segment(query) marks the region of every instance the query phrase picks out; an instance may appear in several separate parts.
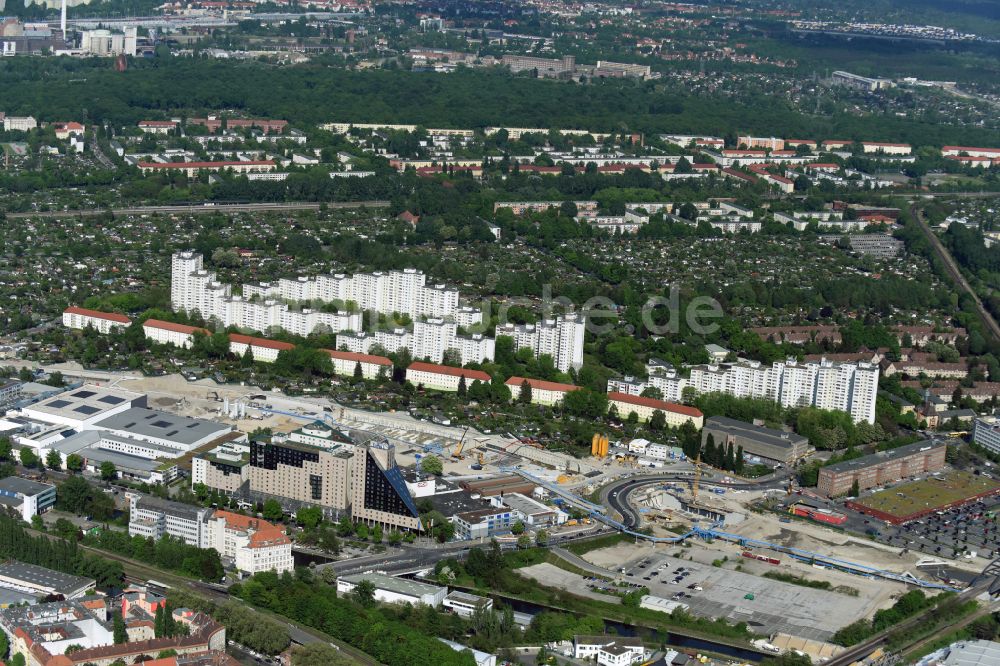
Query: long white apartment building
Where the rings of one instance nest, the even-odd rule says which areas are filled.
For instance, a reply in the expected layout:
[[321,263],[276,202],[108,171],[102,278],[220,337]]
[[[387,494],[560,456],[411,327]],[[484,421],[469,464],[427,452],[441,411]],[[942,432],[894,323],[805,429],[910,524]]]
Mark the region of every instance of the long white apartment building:
[[131,324],[131,320],[126,316],[118,313],[105,312],[87,309],[75,306],[71,306],[64,311],[62,317],[63,325],[71,329],[83,329],[90,327],[103,334],[108,334],[114,329],[126,328]]
[[458,326],[456,322],[438,318],[414,321],[412,331],[404,328],[396,328],[392,330],[380,330],[370,333],[362,332],[339,335],[337,339],[338,347],[345,351],[357,354],[374,354],[373,349],[380,353],[395,353],[406,347],[413,358],[421,359],[429,358],[432,362],[439,363],[444,359],[445,353],[450,351],[457,354],[462,364],[475,363],[493,359],[495,354],[495,340],[481,334],[459,335],[457,331]]
[[[200,313],[206,319],[215,318],[224,326],[233,326],[265,332],[273,328],[280,328],[297,335],[309,335],[318,327],[326,327],[333,333],[362,330],[362,315],[358,310],[405,314],[414,318],[449,319],[459,326],[471,326],[482,322],[482,311],[459,305],[459,293],[442,285],[426,285],[426,275],[416,269],[348,275],[341,274],[280,280],[270,283],[243,285],[242,295],[233,295],[231,285],[220,283],[215,273],[205,270],[202,254],[191,251],[174,253],[172,260],[171,299],[175,310]],[[293,309],[288,303],[353,303],[356,311],[330,313],[307,308]],[[470,360],[481,351],[470,349]],[[492,353],[475,359],[493,358]],[[348,349],[367,354],[366,349]]]
[[786,407],[810,406],[849,413],[855,422],[874,423],[876,398],[878,387],[879,367],[868,363],[835,363],[825,359],[801,363],[792,358],[767,366],[755,361],[743,360],[730,364],[696,366],[692,368],[688,384],[698,393],[721,392],[744,398],[764,398],[776,401]]
[[[387,313],[405,314],[414,317],[452,317],[459,308],[459,292],[441,284],[427,285],[425,274],[415,269],[371,273],[322,275],[310,278],[300,276],[294,279],[283,278],[275,282],[243,285],[243,295],[247,298],[255,296],[265,299],[280,299],[288,301],[353,302],[359,309]],[[482,315],[477,310],[479,322]]]
[[349,330],[361,330],[363,316],[357,312],[343,312],[329,313],[307,308],[296,310],[276,298],[286,298],[290,300],[306,300],[283,296],[280,292],[273,297],[252,298],[261,294],[253,289],[246,290],[243,296],[233,295],[231,286],[218,281],[215,273],[204,269],[202,255],[194,252],[177,252],[172,257],[171,298],[173,309],[188,312],[197,312],[206,319],[216,319],[224,327],[232,326],[266,332],[274,328],[280,328],[297,335],[307,336],[318,328],[324,327],[333,333]]
[[546,353],[553,358],[556,368],[565,373],[571,368],[580,368],[583,363],[583,349],[586,321],[584,316],[573,313],[568,313],[552,319],[545,319],[535,324],[516,325],[510,323],[498,325],[495,331],[496,337],[509,336],[513,338],[516,349],[525,348],[532,349],[536,358]]
[[211,331],[203,328],[195,327],[150,318],[143,323],[143,330],[146,338],[162,344],[170,344],[183,348],[190,348],[193,344],[195,334],[211,335]]

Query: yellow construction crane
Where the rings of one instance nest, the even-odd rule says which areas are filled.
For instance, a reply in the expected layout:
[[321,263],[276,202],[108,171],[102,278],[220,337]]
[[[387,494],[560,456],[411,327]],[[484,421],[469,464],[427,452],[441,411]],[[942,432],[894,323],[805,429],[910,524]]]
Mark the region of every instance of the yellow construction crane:
[[453,458],[461,460],[462,458],[462,452],[464,448],[464,443],[469,429],[467,426],[460,440],[455,449],[453,450],[452,455]]

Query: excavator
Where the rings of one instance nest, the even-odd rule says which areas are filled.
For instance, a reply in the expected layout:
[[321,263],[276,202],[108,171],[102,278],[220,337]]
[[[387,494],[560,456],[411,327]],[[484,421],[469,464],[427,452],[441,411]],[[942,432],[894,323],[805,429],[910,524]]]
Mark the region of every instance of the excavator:
[[477,454],[477,462],[472,464],[470,467],[473,470],[478,471],[482,470],[485,462],[485,456],[480,450]]

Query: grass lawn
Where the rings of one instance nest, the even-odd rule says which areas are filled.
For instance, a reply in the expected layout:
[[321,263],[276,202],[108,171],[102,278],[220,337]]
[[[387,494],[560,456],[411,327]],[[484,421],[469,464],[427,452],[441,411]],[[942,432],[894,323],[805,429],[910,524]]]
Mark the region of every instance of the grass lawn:
[[900,485],[857,500],[861,505],[896,516],[903,517],[927,510],[936,509],[964,499],[1000,488],[1000,482],[964,471],[955,471],[945,475],[940,479],[933,477]]

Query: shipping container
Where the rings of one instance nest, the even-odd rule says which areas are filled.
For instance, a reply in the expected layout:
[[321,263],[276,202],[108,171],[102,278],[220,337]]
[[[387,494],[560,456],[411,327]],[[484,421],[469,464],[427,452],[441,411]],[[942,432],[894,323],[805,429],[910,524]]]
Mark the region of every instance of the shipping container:
[[794,515],[810,519],[815,521],[833,525],[842,525],[847,521],[847,517],[843,514],[801,503],[792,506],[789,512]]

